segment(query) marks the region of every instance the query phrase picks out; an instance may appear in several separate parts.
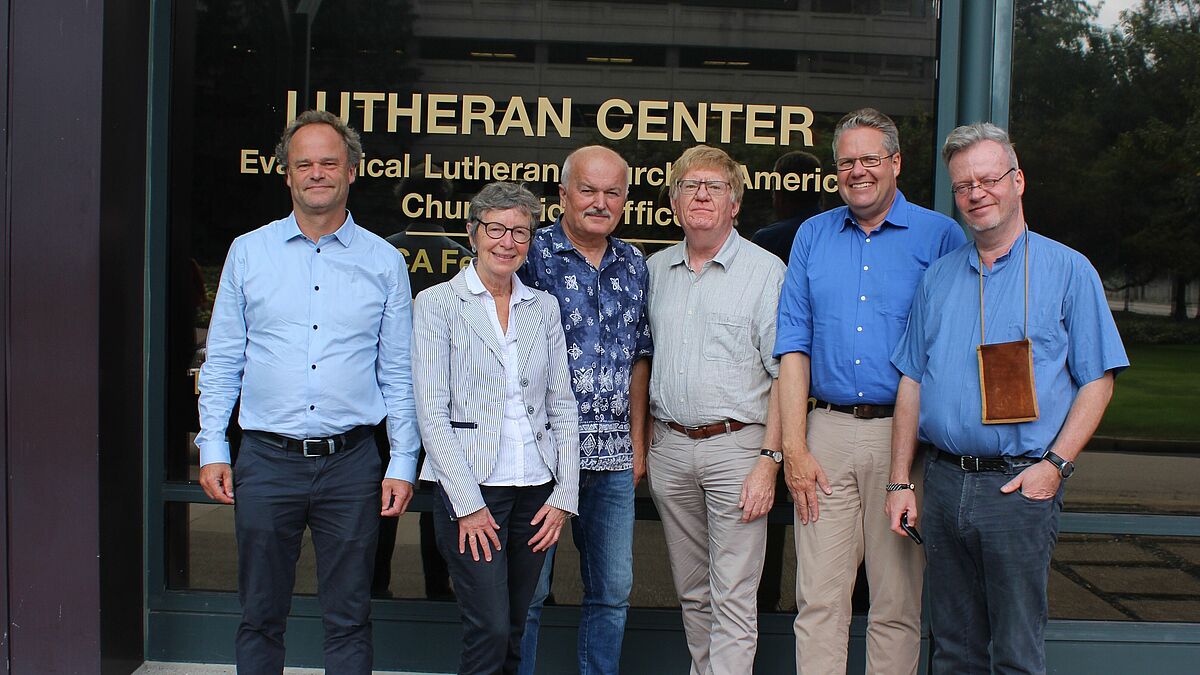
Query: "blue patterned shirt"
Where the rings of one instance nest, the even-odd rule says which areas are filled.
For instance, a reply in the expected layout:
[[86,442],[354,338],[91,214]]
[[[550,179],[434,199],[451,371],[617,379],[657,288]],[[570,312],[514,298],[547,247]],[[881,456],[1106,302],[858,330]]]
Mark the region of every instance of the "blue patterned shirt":
[[594,268],[568,239],[560,221],[536,232],[520,277],[529,286],[553,294],[559,301],[574,392],[579,407],[580,467],[586,470],[618,471],[632,468],[632,447],[629,418],[629,395],[631,370],[634,361],[654,353],[645,309],[648,272],[644,256],[636,247],[612,236],[598,269]]

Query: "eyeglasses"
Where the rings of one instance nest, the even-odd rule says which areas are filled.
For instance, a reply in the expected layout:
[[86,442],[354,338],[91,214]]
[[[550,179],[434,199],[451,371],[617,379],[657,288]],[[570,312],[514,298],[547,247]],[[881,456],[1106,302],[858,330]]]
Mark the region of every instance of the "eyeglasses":
[[1010,174],[1017,170],[1017,167],[1012,167],[999,177],[990,179],[982,179],[977,183],[967,183],[952,185],[951,190],[956,197],[961,197],[970,195],[974,189],[979,188],[988,191],[992,189],[1005,178]]
[[717,180],[704,180],[684,179],[677,182],[677,188],[683,194],[689,196],[693,196],[697,194],[702,186],[706,188],[708,194],[713,197],[720,197],[729,193],[731,189],[731,183],[727,181]]
[[857,161],[864,168],[872,168],[880,166],[884,160],[893,157],[897,152],[882,156],[873,154],[864,155],[856,158],[841,158],[836,161],[835,165],[838,171],[847,171],[852,170]]
[[522,244],[527,243],[531,240],[532,232],[530,228],[522,226],[512,227],[507,227],[503,223],[495,222],[487,222],[476,219],[474,220],[483,230],[489,238],[497,240],[502,239],[506,233],[511,233],[513,241],[518,244]]

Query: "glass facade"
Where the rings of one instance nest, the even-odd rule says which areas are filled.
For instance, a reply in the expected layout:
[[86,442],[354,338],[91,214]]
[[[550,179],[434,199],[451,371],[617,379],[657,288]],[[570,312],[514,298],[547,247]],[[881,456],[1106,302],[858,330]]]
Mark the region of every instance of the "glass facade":
[[[775,221],[773,190],[803,191],[831,207],[838,202],[830,148],[832,124],[847,110],[871,104],[892,115],[901,126],[905,163],[900,185],[912,201],[931,204],[936,18],[928,2],[855,4],[796,2],[499,2],[391,0],[372,3],[270,6],[237,0],[175,1],[171,99],[169,412],[164,464],[168,481],[194,481],[197,477],[195,372],[201,362],[208,315],[226,250],[234,237],[286,214],[290,201],[272,151],[282,126],[299,111],[318,106],[337,113],[362,133],[365,153],[348,205],[358,222],[392,242],[406,255],[415,292],[452,276],[467,259],[464,202],[489,179],[521,180],[543,199],[547,224],[557,216],[559,165],[570,149],[592,143],[610,145],[626,156],[632,168],[629,201],[619,235],[651,252],[681,237],[664,197],[669,165],[684,149],[701,141],[722,147],[745,166],[749,183],[738,226],[744,237]],[[168,587],[233,590],[231,516],[219,507],[167,507]],[[635,607],[675,607],[659,525],[652,520],[639,523]],[[379,574],[390,571],[391,583],[378,587],[381,596],[449,598],[444,580],[424,584],[404,576],[416,561],[404,553],[421,544],[416,514],[400,519],[391,563],[380,561]],[[558,602],[578,602],[578,572],[570,553],[561,556],[554,591]],[[774,172],[775,159],[792,149],[814,153],[821,166],[805,175]],[[220,557],[199,554],[197,537],[223,547]],[[779,579],[790,545],[776,552],[771,575]],[[428,550],[421,561],[437,566],[436,554]]]
[[[490,179],[520,180],[544,200],[544,223],[555,219],[560,162],[575,147],[598,142],[620,151],[631,165],[631,189],[620,236],[652,252],[680,238],[664,194],[671,160],[698,141],[722,147],[745,166],[749,184],[737,228],[744,237],[775,221],[773,191],[808,192],[827,208],[839,204],[830,147],[833,123],[847,110],[870,105],[890,114],[900,126],[904,163],[899,185],[911,202],[933,205],[940,3],[929,0],[583,1],[378,0],[350,3],[172,0],[168,125],[166,318],[163,326],[164,368],[163,434],[150,440],[152,481],[163,485],[162,531],[151,532],[151,565],[171,593],[236,590],[232,509],[207,503],[197,486],[195,377],[221,264],[232,238],[287,214],[290,200],[272,150],[286,121],[309,107],[327,108],[361,131],[366,154],[349,198],[356,221],[392,242],[405,254],[415,292],[451,277],[469,257],[464,232],[465,202]],[[1200,63],[1200,52],[1165,52],[1195,43],[1195,24],[1163,17],[1120,39],[1074,2],[1016,1],[1010,126],[1028,182],[1024,203],[1031,227],[1085,252],[1102,274],[1134,367],[1118,378],[1114,402],[1066,490],[1066,511],[1122,521],[1122,527],[1064,527],[1051,569],[1051,619],[1132,622],[1200,622],[1200,538],[1191,517],[1200,516],[1200,495],[1191,479],[1200,469],[1200,364],[1194,170],[1196,100],[1182,106],[1168,84],[1189,75],[1164,68],[1163,63]],[[432,600],[452,608],[452,594],[430,542],[429,493],[421,489],[409,514],[385,523],[374,593],[404,611],[405,601]],[[643,485],[635,541],[634,610],[676,609],[660,525]],[[795,607],[791,508],[781,489],[765,576],[774,584],[761,608],[785,622]],[[565,543],[557,558],[552,602],[576,606],[581,595],[575,548]],[[774,161],[793,149],[815,154],[821,168],[806,174],[780,174]],[[302,595],[316,590],[311,551],[305,544],[295,589]],[[1184,516],[1167,526],[1138,526],[1137,516]]]

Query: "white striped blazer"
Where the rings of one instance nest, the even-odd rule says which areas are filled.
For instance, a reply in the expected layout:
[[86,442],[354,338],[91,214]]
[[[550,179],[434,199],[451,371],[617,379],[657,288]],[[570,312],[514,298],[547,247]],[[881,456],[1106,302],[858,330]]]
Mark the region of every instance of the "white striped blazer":
[[[499,449],[501,424],[506,396],[501,346],[486,308],[467,288],[464,270],[448,281],[419,292],[415,300],[412,349],[414,390],[420,432],[427,455],[419,478],[438,482],[447,493],[456,516],[464,516],[486,506],[478,485],[492,473]],[[535,297],[517,303],[510,312],[509,329],[517,332],[520,383],[528,417],[540,452],[556,482],[547,504],[575,514],[578,507],[579,444],[577,404],[572,391],[558,301],[546,292],[530,289]]]

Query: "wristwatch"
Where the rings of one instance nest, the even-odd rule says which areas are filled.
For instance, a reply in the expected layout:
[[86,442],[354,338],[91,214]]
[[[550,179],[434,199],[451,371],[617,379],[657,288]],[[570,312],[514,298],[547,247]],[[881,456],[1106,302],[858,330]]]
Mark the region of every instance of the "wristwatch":
[[915,490],[915,484],[911,483],[887,483],[884,489],[888,492],[895,492],[903,490]]
[[1042,459],[1051,463],[1057,467],[1061,477],[1065,480],[1071,476],[1075,470],[1074,462],[1068,461],[1051,451],[1047,451]]
[[783,459],[783,453],[780,451],[766,449],[762,449],[759,455],[769,457],[777,464],[782,463]]

